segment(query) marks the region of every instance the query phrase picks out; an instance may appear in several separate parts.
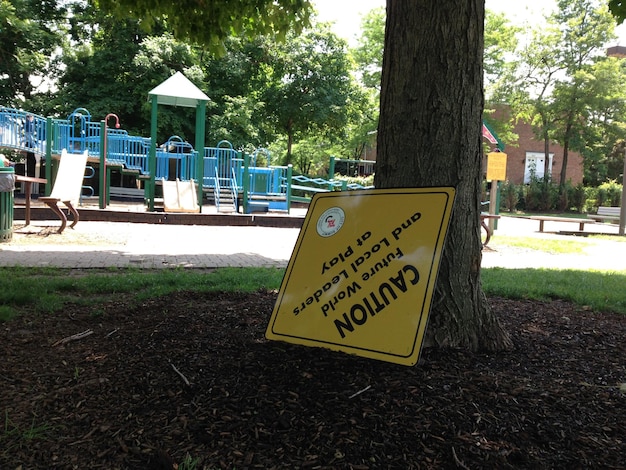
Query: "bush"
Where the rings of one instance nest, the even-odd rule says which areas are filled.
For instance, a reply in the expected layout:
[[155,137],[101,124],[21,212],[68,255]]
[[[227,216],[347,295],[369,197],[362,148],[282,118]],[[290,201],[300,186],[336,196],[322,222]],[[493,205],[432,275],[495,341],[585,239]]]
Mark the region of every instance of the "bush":
[[507,180],[508,181],[503,182],[500,189],[501,189],[500,208],[513,213],[516,209],[519,201],[519,188],[514,184]]
[[345,181],[349,184],[357,184],[361,186],[366,187],[373,186],[374,182],[374,175],[364,176],[365,177],[353,176],[346,176],[335,173],[333,180]]
[[618,183],[614,180],[611,180],[602,184],[598,188],[598,193],[602,193],[603,198],[601,203],[598,202],[598,206],[608,206],[619,207],[621,203],[622,185]]
[[586,207],[587,195],[586,189],[581,183],[575,187],[571,187],[571,203],[572,207],[576,212],[581,213],[585,212]]
[[536,211],[543,212],[552,210],[556,207],[556,203],[558,196],[558,187],[551,184],[551,179],[548,175],[547,177],[541,178],[532,177],[530,184],[526,187],[525,194],[525,210],[530,211]]
[[598,187],[596,191],[596,202],[595,207],[607,205],[606,204],[607,197],[607,193],[606,188],[605,188]]

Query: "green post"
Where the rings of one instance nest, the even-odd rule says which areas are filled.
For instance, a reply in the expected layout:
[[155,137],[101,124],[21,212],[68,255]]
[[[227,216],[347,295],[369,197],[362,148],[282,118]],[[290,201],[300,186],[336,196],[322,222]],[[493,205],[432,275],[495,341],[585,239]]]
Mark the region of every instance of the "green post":
[[51,192],[52,185],[51,181],[52,175],[52,144],[53,140],[52,131],[52,118],[47,117],[46,122],[46,162],[45,177],[47,181],[45,188],[45,196],[49,196]]
[[290,163],[287,167],[287,173],[286,190],[287,212],[289,214],[290,214],[291,202],[291,190],[292,178],[293,168],[291,164]]
[[244,164],[243,179],[242,183],[243,187],[242,203],[243,207],[243,213],[246,214],[248,213],[248,203],[250,184],[249,172],[250,158],[248,154],[244,152],[243,156]]
[[335,168],[335,157],[331,155],[329,163],[328,179],[331,180],[334,178]]
[[111,182],[110,184],[111,178],[111,167],[107,165],[107,169],[106,190],[106,205],[110,205],[111,194],[110,190]]
[[148,209],[151,213],[155,208],[155,186],[156,164],[156,150],[157,128],[157,117],[158,105],[157,96],[152,95],[151,100],[151,142],[148,160],[149,179],[146,183],[145,196],[148,200]]
[[203,199],[204,163],[205,128],[206,101],[199,100],[198,105],[196,107],[196,128],[195,147],[198,153],[196,165],[196,170],[198,190],[197,195],[200,212],[202,212]]
[[106,188],[107,180],[105,159],[106,157],[105,153],[106,151],[106,136],[105,121],[101,121],[100,126],[100,141],[99,164],[99,209],[105,209],[107,204],[106,197]]
[[[494,212],[497,215],[501,214],[500,213],[501,193],[502,187],[501,189],[502,181],[497,181],[497,185],[496,206]],[[494,219],[494,230],[498,228],[498,219]]]

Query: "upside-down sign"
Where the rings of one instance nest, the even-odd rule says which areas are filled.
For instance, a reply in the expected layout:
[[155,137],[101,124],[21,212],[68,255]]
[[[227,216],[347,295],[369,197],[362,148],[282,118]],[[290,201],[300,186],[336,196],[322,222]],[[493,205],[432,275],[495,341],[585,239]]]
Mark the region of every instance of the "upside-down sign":
[[455,193],[454,188],[438,187],[320,193],[313,198],[284,277],[266,333],[267,339],[320,347],[406,365],[413,365],[418,362]]

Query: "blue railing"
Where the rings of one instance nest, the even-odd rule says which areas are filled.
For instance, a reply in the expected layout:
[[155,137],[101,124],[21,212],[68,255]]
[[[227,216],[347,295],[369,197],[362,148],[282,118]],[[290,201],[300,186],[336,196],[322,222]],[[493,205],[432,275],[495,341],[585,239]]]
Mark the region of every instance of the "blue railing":
[[107,164],[121,167],[125,169],[138,172],[141,174],[149,174],[148,160],[151,142],[149,138],[140,137],[119,133],[115,133],[111,134],[109,129],[108,135],[107,148]]
[[45,155],[46,149],[46,118],[20,110],[4,107],[0,107],[0,147],[37,153],[41,155]]

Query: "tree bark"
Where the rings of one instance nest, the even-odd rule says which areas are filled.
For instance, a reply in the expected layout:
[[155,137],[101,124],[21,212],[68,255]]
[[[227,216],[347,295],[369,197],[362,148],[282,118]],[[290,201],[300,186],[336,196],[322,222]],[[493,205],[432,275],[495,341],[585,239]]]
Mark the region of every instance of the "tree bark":
[[481,253],[480,224],[481,163],[482,159],[481,140],[483,101],[483,56],[484,0],[387,0],[387,15],[381,89],[381,108],[378,132],[378,148],[375,184],[377,188],[455,186],[457,194],[440,268],[427,335],[429,345],[466,348],[472,350],[500,350],[512,347],[511,337],[501,327],[483,292],[480,277]]
[[569,146],[571,138],[572,130],[572,125],[570,120],[566,126],[565,136],[563,144],[563,158],[560,175],[559,186],[560,191],[564,191],[565,183],[566,185],[567,169],[569,153]]
[[543,118],[543,125],[544,157],[544,168],[543,181],[546,182],[551,181],[552,177],[552,169],[550,163],[550,140],[549,136],[548,129],[547,119]]

